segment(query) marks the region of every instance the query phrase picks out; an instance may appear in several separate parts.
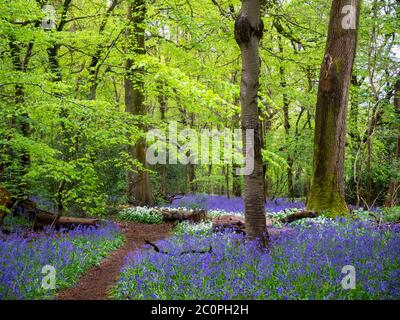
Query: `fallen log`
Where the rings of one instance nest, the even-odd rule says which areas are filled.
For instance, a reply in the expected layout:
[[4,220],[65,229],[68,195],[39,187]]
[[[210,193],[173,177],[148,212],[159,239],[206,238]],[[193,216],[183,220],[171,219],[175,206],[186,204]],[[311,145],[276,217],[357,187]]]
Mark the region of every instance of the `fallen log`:
[[[233,215],[225,215],[212,219],[212,228],[213,232],[218,232],[222,231],[226,229],[233,229],[234,232],[239,233],[245,233],[245,221],[244,217]],[[266,226],[271,227],[274,221],[284,223],[291,223],[297,220],[305,218],[314,218],[318,215],[313,211],[300,211],[302,212],[297,212],[288,216],[284,218],[278,219],[274,219],[273,217],[269,216],[266,217]]]
[[64,216],[60,216],[51,212],[46,211],[37,207],[35,203],[31,201],[26,201],[16,206],[15,211],[16,213],[26,217],[33,221],[33,229],[36,230],[42,229],[43,227],[48,226],[54,227],[57,229],[61,227],[70,228],[77,226],[96,226],[100,221],[99,219],[85,218],[81,218]]
[[212,220],[212,228],[213,232],[221,232],[227,229],[230,229],[234,231],[232,232],[239,233],[245,233],[245,221],[243,217],[232,215],[225,215],[216,218]]
[[189,211],[182,209],[168,209],[164,208],[158,209],[156,208],[155,210],[162,214],[164,222],[186,221],[190,221],[196,223],[200,222],[206,219],[206,211],[204,210],[197,210]]
[[10,210],[11,214],[22,216],[33,221],[33,229],[36,230],[41,229],[46,226],[53,226],[57,228],[62,227],[70,228],[78,225],[83,226],[96,226],[101,221],[98,219],[84,218],[80,218],[63,216],[59,216],[53,213],[41,209],[32,201],[28,200],[22,201],[14,200],[9,192],[0,186],[0,227],[1,225],[6,213],[2,208]]
[[291,223],[297,220],[303,219],[306,218],[315,218],[319,215],[317,213],[313,211],[309,211],[305,210],[306,211],[297,212],[290,215],[284,218],[279,219],[280,222],[283,223]]
[[[60,216],[57,223],[54,227],[63,227],[70,228],[76,226],[95,226],[100,223],[100,219],[86,218],[81,218],[64,216]],[[36,215],[33,228],[35,229],[41,229],[46,226],[52,226],[57,216],[51,213],[40,210]]]

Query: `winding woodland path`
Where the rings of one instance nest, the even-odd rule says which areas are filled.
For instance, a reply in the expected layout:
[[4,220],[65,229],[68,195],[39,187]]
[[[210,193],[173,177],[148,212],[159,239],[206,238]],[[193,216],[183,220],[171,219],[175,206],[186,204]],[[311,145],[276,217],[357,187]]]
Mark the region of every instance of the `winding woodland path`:
[[144,240],[155,241],[159,240],[168,236],[171,229],[171,224],[164,223],[159,225],[155,225],[127,222],[125,223],[119,223],[126,238],[125,244],[103,260],[99,266],[92,267],[79,279],[76,285],[61,292],[57,295],[57,300],[103,300],[107,299],[107,292],[116,282],[124,262],[124,258],[129,252],[137,250],[140,246],[144,244]]

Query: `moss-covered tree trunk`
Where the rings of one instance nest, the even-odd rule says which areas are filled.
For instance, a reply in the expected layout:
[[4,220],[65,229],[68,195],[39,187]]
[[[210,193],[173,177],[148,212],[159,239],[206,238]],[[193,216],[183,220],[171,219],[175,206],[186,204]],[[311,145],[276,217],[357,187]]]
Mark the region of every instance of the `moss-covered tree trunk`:
[[[153,201],[149,175],[146,169],[147,165],[146,160],[146,143],[143,137],[133,146],[129,146],[128,151],[132,158],[138,160],[143,168],[133,168],[128,172],[127,183],[127,192],[128,202],[137,205],[153,205]],[[142,67],[135,67],[133,59],[129,56],[126,61],[125,94],[125,101],[126,111],[134,115],[144,115],[146,112],[144,101],[144,71]],[[144,0],[135,0],[130,2],[128,6],[127,19],[132,22],[126,31],[127,43],[127,54],[141,55],[145,53],[144,24],[146,9]]]
[[316,110],[315,126],[313,170],[310,194],[307,205],[307,209],[314,210],[319,213],[326,211],[334,215],[343,214],[348,211],[344,197],[344,157],[346,126],[346,119],[349,87],[356,50],[359,16],[361,0],[336,0],[332,3],[325,56],[321,67]]
[[246,130],[254,130],[254,135],[253,154],[249,156],[254,156],[254,168],[251,173],[245,173],[244,178],[244,200],[246,227],[246,234],[249,240],[260,239],[262,244],[266,245],[268,238],[268,234],[266,228],[266,224],[264,202],[264,190],[262,158],[261,150],[262,146],[258,104],[257,101],[260,67],[259,44],[263,31],[263,24],[260,15],[260,0],[244,0],[242,3],[242,8],[235,22],[235,38],[241,50],[242,56],[242,72],[240,92],[241,92],[241,123],[243,131],[243,141],[245,157],[247,147]]
[[[400,185],[398,177],[397,179],[394,179],[390,182],[389,187],[388,194],[386,199],[385,204],[386,207],[390,207],[395,205],[399,203],[399,200],[398,193],[399,195]],[[395,84],[394,103],[395,109],[396,111],[398,116],[400,116],[400,74],[397,76],[399,77]],[[396,154],[397,166],[399,162],[400,164],[400,127],[398,128],[397,143],[397,149]]]

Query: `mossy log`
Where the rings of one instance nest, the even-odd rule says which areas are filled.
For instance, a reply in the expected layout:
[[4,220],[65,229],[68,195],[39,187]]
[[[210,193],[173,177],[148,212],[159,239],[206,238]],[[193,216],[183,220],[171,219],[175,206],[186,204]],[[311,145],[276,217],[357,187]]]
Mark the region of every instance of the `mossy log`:
[[13,200],[11,193],[1,187],[0,188],[0,227],[7,212],[1,210],[3,208],[10,210],[14,214],[21,215],[34,221],[33,225],[33,229],[37,230],[46,226],[63,227],[69,228],[77,225],[84,226],[96,226],[101,221],[98,219],[84,218],[80,218],[63,216],[59,216],[53,213],[38,208],[34,202],[27,200],[20,202]]
[[213,232],[220,232],[225,230],[226,229],[233,229],[234,232],[239,233],[245,233],[245,220],[243,217],[232,215],[224,215],[213,219],[212,224],[212,228]]
[[197,223],[206,219],[206,211],[204,210],[195,210],[191,211],[180,209],[155,209],[160,213],[161,213],[165,222],[186,221],[190,221],[196,223]]
[[[70,228],[76,226],[96,226],[100,221],[99,219],[85,218],[70,217],[64,216],[60,216],[56,227],[61,227]],[[33,229],[40,229],[46,226],[50,226],[54,223],[57,216],[51,213],[40,210],[38,213],[37,211]]]
[[314,211],[300,211],[302,212],[297,212],[290,215],[284,218],[279,219],[279,222],[284,223],[291,223],[297,220],[303,219],[306,218],[314,218],[318,216],[318,214]]
[[[212,219],[212,229],[214,232],[218,232],[222,231],[226,229],[233,229],[237,233],[246,233],[246,226],[244,217],[233,215],[225,215]],[[274,221],[284,223],[291,223],[298,220],[306,218],[314,218],[318,216],[314,211],[300,211],[302,212],[297,212],[290,215],[284,218],[279,219],[275,219],[269,215],[266,219],[266,223],[267,227],[271,227]]]

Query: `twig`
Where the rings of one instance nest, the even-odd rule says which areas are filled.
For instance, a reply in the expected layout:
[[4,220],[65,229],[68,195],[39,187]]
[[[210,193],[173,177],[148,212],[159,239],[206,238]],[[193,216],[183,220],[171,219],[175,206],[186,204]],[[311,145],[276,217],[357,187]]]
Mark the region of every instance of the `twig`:
[[[211,244],[208,250],[197,251],[199,250],[192,250],[182,251],[180,254],[179,252],[179,256],[181,256],[185,254],[191,254],[198,253],[200,254],[213,253],[212,247]],[[170,253],[162,250],[156,245],[147,240],[145,240],[145,244],[147,244],[149,245],[158,253],[169,255],[174,255]]]
[[158,246],[154,244],[147,240],[145,240],[145,244],[147,244],[153,247],[154,250],[159,253],[165,254],[169,254],[170,253],[160,250]]
[[198,250],[190,250],[181,252],[180,255],[188,254],[193,253],[198,253],[200,254],[211,253],[209,254],[213,253],[212,247],[211,244],[208,250],[196,251]]

